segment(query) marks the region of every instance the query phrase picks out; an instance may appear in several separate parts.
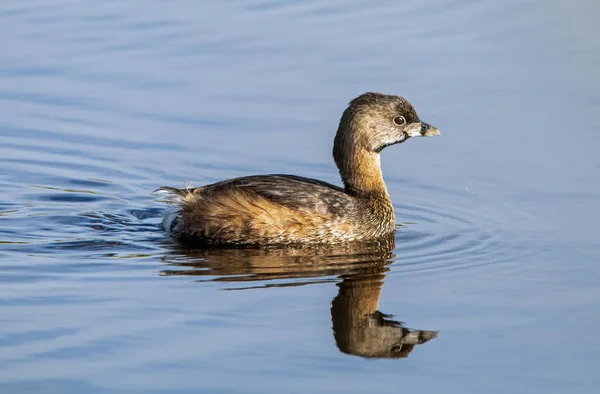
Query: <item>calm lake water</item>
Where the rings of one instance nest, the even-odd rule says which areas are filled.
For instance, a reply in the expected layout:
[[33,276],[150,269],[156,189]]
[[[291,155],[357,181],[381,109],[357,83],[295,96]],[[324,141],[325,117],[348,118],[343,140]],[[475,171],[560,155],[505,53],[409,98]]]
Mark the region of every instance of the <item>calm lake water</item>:
[[[0,392],[5,393],[366,393],[370,392],[445,393],[596,393],[599,385],[600,349],[600,133],[597,126],[600,109],[600,4],[596,1],[529,0],[325,1],[112,1],[4,1],[0,6],[0,353]],[[288,251],[207,251],[186,249],[166,237],[158,228],[165,205],[150,193],[159,186],[201,185],[230,177],[262,173],[291,173],[340,183],[330,154],[340,114],[350,99],[368,90],[410,97],[423,119],[442,130],[441,137],[414,140],[387,149],[382,156],[384,175],[397,212],[398,230],[391,248]],[[411,347],[420,329],[424,338],[438,337]]]

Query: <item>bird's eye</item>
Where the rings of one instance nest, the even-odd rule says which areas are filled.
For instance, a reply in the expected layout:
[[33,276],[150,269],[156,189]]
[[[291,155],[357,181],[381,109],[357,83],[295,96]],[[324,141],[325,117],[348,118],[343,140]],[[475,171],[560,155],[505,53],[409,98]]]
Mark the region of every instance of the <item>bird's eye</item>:
[[395,124],[399,126],[406,124],[406,119],[402,116],[397,116],[393,118],[394,125]]

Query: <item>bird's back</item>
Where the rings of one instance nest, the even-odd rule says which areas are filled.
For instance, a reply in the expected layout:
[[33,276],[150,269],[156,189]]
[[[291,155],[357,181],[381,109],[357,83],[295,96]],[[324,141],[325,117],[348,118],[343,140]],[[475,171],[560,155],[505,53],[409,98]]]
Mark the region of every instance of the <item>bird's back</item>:
[[[319,180],[289,175],[259,175],[232,179],[201,187],[184,189],[160,188],[176,197],[176,207],[170,212],[172,220],[165,220],[165,225],[169,231],[183,238],[190,238],[209,244],[227,244],[276,245],[314,243],[334,243],[360,240],[373,234],[365,234],[365,217],[371,210],[364,201],[348,194],[341,188]],[[389,226],[385,226],[384,232],[389,233]]]

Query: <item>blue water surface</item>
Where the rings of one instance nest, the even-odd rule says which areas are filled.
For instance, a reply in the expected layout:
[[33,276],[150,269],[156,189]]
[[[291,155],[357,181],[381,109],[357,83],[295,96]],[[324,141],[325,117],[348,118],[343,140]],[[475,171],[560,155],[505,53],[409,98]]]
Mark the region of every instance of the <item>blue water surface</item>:
[[[5,393],[366,393],[370,392],[451,393],[596,393],[600,384],[600,244],[600,136],[597,118],[600,111],[600,29],[596,21],[600,8],[596,1],[520,0],[301,1],[94,1],[4,1],[0,6],[0,392]],[[422,119],[438,127],[443,135],[390,147],[382,155],[383,174],[396,209],[398,228],[391,250],[207,251],[187,249],[167,238],[159,229],[164,204],[150,192],[160,186],[201,185],[226,178],[259,173],[292,173],[340,184],[330,151],[340,115],[349,100],[366,91],[400,94],[412,99]],[[402,358],[384,359],[374,356],[388,332],[407,330],[439,331],[438,337],[404,350]]]

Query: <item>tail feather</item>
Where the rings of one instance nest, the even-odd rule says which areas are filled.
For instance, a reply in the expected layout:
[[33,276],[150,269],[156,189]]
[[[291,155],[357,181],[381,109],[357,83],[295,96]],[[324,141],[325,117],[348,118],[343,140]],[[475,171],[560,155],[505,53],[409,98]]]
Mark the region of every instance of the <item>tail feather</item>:
[[153,191],[153,194],[162,195],[164,196],[164,202],[169,204],[165,213],[162,224],[162,228],[167,232],[172,234],[179,232],[180,220],[180,216],[182,205],[191,198],[198,192],[204,189],[204,187],[194,187],[190,185],[180,189],[167,186],[163,186]]
[[181,189],[171,187],[167,186],[163,186],[158,188],[151,193],[156,194],[163,194],[168,196],[169,197],[173,197],[175,198],[180,197],[184,197],[191,192],[189,188]]
[[162,223],[162,229],[168,233],[175,233],[178,231],[179,221],[179,217],[181,209],[181,205],[185,200],[186,197],[193,193],[194,188],[188,188],[180,189],[167,186],[163,186],[153,191],[153,194],[165,195],[165,202],[169,203],[166,210]]

